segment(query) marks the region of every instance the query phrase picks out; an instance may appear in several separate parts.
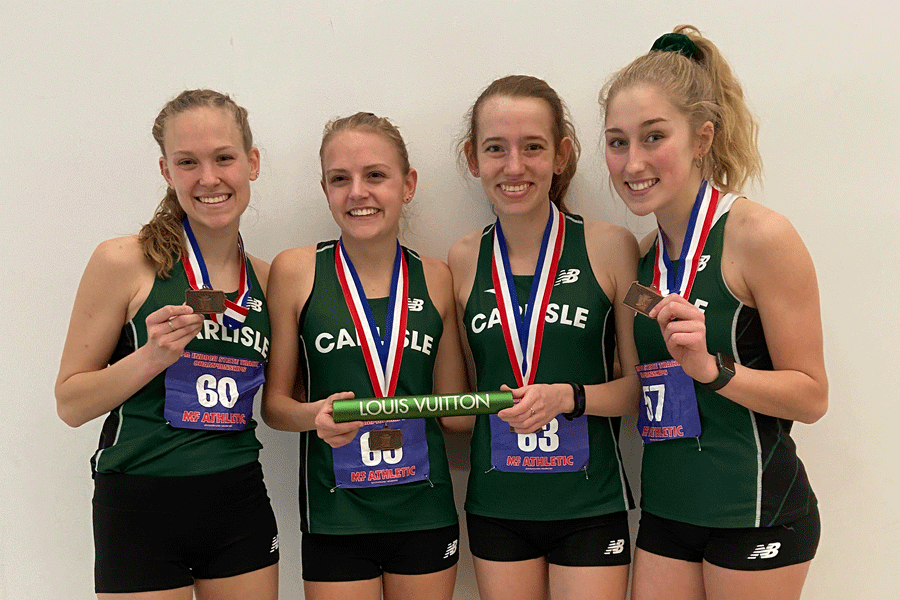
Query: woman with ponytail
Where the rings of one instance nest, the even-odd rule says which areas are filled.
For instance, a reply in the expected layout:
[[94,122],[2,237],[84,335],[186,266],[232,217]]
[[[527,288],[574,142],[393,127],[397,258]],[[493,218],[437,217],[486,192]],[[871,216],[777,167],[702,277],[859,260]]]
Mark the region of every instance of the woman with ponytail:
[[611,181],[627,207],[636,215],[656,215],[658,230],[643,238],[637,279],[663,297],[645,316],[636,314],[633,325],[644,401],[637,426],[645,442],[642,467],[642,515],[637,541],[632,589],[635,600],[713,598],[798,598],[820,537],[817,503],[790,434],[793,421],[815,423],[828,408],[817,282],[812,260],[796,231],[784,217],[747,199],[739,192],[747,181],[759,177],[761,163],[756,143],[757,125],[743,98],[743,90],[715,45],[690,26],[682,26],[656,40],[651,50],[614,75],[601,92],[600,101],[605,117],[605,153]]
[[181,600],[198,599],[272,600],[277,597],[278,532],[258,459],[260,447],[252,414],[253,397],[263,381],[269,343],[269,323],[264,294],[269,265],[245,253],[239,232],[240,218],[250,201],[250,184],[259,174],[260,154],[253,144],[246,111],[226,95],[209,90],[189,90],[167,103],[157,118],[152,131],[162,154],[158,164],[169,189],[152,219],[138,235],[106,241],[98,246],[87,266],[76,297],[56,385],[57,410],[62,420],[73,428],[106,414],[98,448],[91,461],[94,483],[95,590],[100,598],[129,597]]

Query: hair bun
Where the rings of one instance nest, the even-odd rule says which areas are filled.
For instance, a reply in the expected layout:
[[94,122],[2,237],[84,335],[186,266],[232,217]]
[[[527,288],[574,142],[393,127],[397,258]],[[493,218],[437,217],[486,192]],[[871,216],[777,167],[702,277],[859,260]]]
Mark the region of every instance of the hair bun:
[[690,59],[697,61],[701,60],[701,54],[697,46],[691,38],[684,34],[678,33],[666,33],[658,38],[651,47],[651,51],[672,52],[677,52]]

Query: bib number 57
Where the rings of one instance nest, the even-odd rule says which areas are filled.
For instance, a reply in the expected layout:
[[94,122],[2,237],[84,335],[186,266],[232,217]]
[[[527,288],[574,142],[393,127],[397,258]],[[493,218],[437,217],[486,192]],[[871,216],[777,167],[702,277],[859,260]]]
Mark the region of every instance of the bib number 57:
[[[643,397],[646,408],[646,412],[648,420],[658,422],[662,420],[665,392],[665,385],[661,384],[654,384],[656,385],[642,386]],[[651,397],[655,392],[657,401],[655,411]]]

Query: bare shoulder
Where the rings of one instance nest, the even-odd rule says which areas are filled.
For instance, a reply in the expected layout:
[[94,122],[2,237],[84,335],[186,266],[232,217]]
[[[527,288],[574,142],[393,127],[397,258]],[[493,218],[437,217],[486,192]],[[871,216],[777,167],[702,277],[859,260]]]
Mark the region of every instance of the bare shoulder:
[[473,269],[476,261],[483,230],[476,230],[456,241],[451,247],[448,253],[448,264],[451,270],[456,272],[457,268],[465,269],[467,265],[471,265]]
[[123,237],[110,239],[100,243],[95,250],[92,257],[98,264],[114,270],[139,270],[144,267],[152,270],[152,266],[144,254],[138,235],[131,235]]
[[433,304],[437,307],[442,316],[446,313],[448,308],[452,308],[453,304],[453,282],[450,270],[444,262],[438,259],[423,256],[421,259],[428,292]]
[[601,221],[585,220],[585,243],[590,263],[594,276],[608,298],[614,299],[620,296],[624,287],[634,280],[638,256],[638,246],[634,235],[623,227]]
[[315,276],[315,267],[317,251],[316,244],[288,249],[281,252],[273,259],[269,273],[269,279],[267,287],[268,292],[275,289],[287,294],[300,294],[304,302],[312,289]]
[[78,294],[94,303],[99,303],[116,313],[121,310],[126,322],[134,315],[146,299],[156,278],[156,266],[146,257],[137,234],[108,240],[99,244],[93,253],[84,272]]
[[726,223],[722,262],[722,270],[726,283],[738,299],[752,307],[759,307],[759,294],[772,294],[770,287],[799,285],[803,282],[814,282],[815,272],[810,255],[796,230],[786,217],[768,208],[744,198],[738,198],[731,209]]
[[468,295],[474,283],[479,249],[483,230],[477,230],[460,239],[452,245],[448,253],[448,265],[452,274],[454,294],[461,307],[468,301]]
[[426,280],[430,287],[432,282],[437,285],[449,287],[451,282],[451,274],[448,265],[444,262],[438,259],[424,256],[420,256]]
[[754,253],[771,251],[771,246],[799,241],[799,236],[794,227],[786,217],[762,205],[743,197],[736,200],[730,211],[725,231],[726,239],[738,249]]
[[155,275],[155,267],[144,253],[138,235],[133,235],[107,240],[99,244],[93,254],[84,275],[106,281],[116,289],[121,289],[123,285],[136,293],[137,289],[144,284],[152,285]]
[[247,258],[249,259],[256,277],[263,289],[265,289],[267,285],[270,268],[270,264],[267,262],[259,258],[249,254],[247,254]]
[[654,230],[648,233],[641,238],[639,242],[639,255],[644,256],[654,245],[656,241],[657,237],[657,231]]
[[306,271],[315,264],[317,247],[314,245],[297,247],[284,250],[277,254],[273,260],[271,266],[272,273],[277,271],[279,275],[287,275],[300,273]]
[[634,235],[627,229],[621,226],[601,221],[589,219],[584,220],[585,239],[589,248],[596,247],[604,251],[621,250],[625,250],[630,254],[637,251],[637,243]]

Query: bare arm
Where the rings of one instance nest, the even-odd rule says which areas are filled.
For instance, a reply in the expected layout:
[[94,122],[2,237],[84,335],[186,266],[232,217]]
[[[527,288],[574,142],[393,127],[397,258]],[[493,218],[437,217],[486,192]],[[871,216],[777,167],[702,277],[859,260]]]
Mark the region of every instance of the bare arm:
[[[460,344],[456,307],[450,270],[442,261],[423,257],[424,274],[431,299],[441,316],[443,329],[435,360],[433,382],[434,394],[453,394],[468,391],[466,369]],[[440,418],[440,424],[447,431],[461,432],[470,431],[474,424],[474,416]]]
[[[812,259],[797,233],[785,217],[745,199],[735,201],[726,226],[722,264],[726,282],[741,302],[759,309],[767,345],[773,362],[773,371],[758,370],[736,365],[736,376],[717,393],[761,414],[809,423],[814,422],[826,413],[828,386],[824,363],[822,332],[818,288]],[[682,298],[676,296],[661,303],[651,314],[658,317],[672,357],[681,362],[687,374],[701,382],[711,382],[717,375],[714,357],[707,351],[702,313]]]
[[315,274],[315,247],[303,247],[284,251],[277,255],[273,261],[269,273],[266,296],[271,328],[270,352],[261,406],[261,415],[266,424],[275,429],[286,431],[307,431],[315,428],[314,420],[320,406],[315,403],[307,403],[303,383],[297,376],[299,353],[298,324],[301,311],[311,292]]
[[116,408],[174,362],[180,356],[188,342],[199,332],[203,321],[202,315],[194,315],[188,306],[166,306],[149,315],[146,319],[148,342],[111,366],[108,363],[124,325],[136,312],[147,296],[155,278],[152,267],[145,259],[135,236],[110,240],[99,245],[86,267],[76,296],[55,389],[58,415],[70,426],[77,427]]

